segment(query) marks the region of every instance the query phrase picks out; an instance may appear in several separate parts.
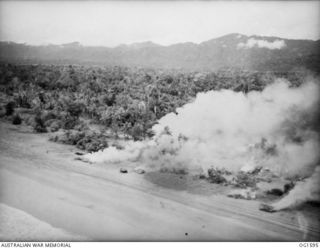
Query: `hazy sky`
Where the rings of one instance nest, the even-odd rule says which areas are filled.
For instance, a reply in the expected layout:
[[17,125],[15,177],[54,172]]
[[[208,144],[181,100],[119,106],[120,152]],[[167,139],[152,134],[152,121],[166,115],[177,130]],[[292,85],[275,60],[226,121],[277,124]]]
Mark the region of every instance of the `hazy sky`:
[[320,39],[320,1],[277,1],[273,2],[265,1],[169,1],[91,1],[0,1],[0,40],[20,42],[25,42],[29,44],[42,44],[53,43],[57,44],[78,41],[85,45],[96,45],[113,46],[123,43],[128,43],[144,41],[152,41],[164,45],[189,41],[197,43],[230,33],[236,33],[278,36],[286,38],[309,39]]

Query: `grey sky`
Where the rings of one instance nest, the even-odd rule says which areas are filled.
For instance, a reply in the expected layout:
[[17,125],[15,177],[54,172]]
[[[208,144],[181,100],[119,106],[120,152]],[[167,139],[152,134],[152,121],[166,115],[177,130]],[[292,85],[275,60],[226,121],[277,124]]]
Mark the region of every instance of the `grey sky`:
[[165,45],[189,41],[197,43],[230,33],[236,33],[278,36],[286,38],[307,39],[319,39],[320,1],[277,1],[273,2],[265,1],[260,2],[256,1],[167,1],[43,1],[0,1],[0,40],[23,42],[30,44],[64,43],[78,41],[85,45],[94,45],[113,46],[123,43],[128,43],[144,41],[151,41]]

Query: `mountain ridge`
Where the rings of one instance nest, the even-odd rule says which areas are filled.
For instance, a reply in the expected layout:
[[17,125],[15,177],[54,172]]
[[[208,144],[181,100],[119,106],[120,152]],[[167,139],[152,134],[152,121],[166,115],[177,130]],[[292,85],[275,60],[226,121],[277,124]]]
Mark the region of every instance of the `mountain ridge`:
[[211,39],[196,43],[196,42],[187,41],[183,42],[179,42],[167,45],[163,45],[149,40],[139,42],[127,43],[122,43],[118,45],[114,46],[94,45],[85,45],[78,41],[72,41],[65,43],[57,44],[59,43],[40,44],[42,45],[29,44],[25,42],[20,42],[8,41],[0,40],[0,43],[7,43],[23,45],[30,46],[38,47],[49,46],[58,46],[71,45],[75,45],[83,47],[98,47],[109,48],[113,49],[117,47],[125,46],[129,46],[139,44],[151,44],[163,47],[167,47],[174,46],[182,44],[190,44],[199,45],[203,43],[205,43],[212,40],[217,40],[224,39],[229,37],[240,36],[248,38],[253,38],[274,39],[288,40],[295,41],[301,41],[320,42],[320,39],[312,40],[314,39],[299,39],[295,38],[295,39],[280,37],[276,36],[254,35],[246,35],[239,33],[230,33],[225,35],[217,37]]
[[260,36],[254,35],[249,36],[236,33],[233,33],[199,43],[188,42],[178,43],[166,46],[161,45],[150,41],[127,44],[123,44],[115,47],[93,46],[84,46],[78,42],[74,42],[57,45],[54,44],[37,46],[11,42],[0,42],[0,61],[18,61],[40,63],[64,63],[111,65],[165,68],[177,68],[214,71],[224,69],[254,70],[258,71],[281,70],[293,70],[296,68],[303,68],[318,72],[320,63],[320,40],[315,40],[289,39],[277,37]]

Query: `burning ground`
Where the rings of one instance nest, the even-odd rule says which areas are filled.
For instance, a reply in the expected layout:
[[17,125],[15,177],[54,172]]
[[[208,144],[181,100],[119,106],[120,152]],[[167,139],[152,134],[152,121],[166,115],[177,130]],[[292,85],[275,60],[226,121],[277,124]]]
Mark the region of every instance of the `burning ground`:
[[[0,198],[4,210],[1,214],[0,231],[0,238],[5,241],[21,238],[32,241],[40,237],[49,240],[114,241],[112,240],[178,241],[317,241],[320,229],[319,206],[312,204],[304,204],[302,209],[294,209],[272,213],[260,212],[258,200],[246,200],[230,198],[221,194],[227,194],[233,187],[229,185],[213,184],[205,179],[178,171],[173,172],[145,169],[145,174],[138,174],[137,166],[143,168],[140,162],[98,163],[89,164],[74,159],[79,150],[73,146],[48,141],[49,134],[38,134],[33,132],[31,128],[23,125],[17,126],[1,121],[0,126],[0,181],[1,185]],[[26,227],[31,223],[34,232],[27,232]],[[126,169],[125,173],[120,173],[119,168]],[[41,236],[35,231],[41,231]]]
[[92,162],[116,162],[137,161],[150,171],[162,171],[192,175],[207,179],[213,183],[233,186],[236,190],[231,191],[228,195],[235,198],[255,199],[260,190],[264,189],[265,183],[276,183],[278,187],[270,189],[264,192],[277,196],[286,196],[272,211],[291,207],[306,201],[319,201],[319,139],[319,83],[313,79],[308,80],[298,87],[290,87],[290,82],[283,79],[279,79],[261,91],[252,91],[246,94],[229,90],[211,91],[198,94],[194,101],[161,118],[153,128],[155,135],[153,139],[141,142],[128,142],[123,149],[118,149],[112,146],[102,151],[85,155],[86,159]]

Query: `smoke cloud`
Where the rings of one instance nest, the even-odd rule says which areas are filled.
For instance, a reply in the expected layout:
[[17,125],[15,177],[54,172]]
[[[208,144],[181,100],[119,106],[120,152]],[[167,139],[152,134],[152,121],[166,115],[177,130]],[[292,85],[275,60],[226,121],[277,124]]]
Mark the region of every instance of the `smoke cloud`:
[[272,207],[274,211],[278,211],[284,209],[291,208],[302,204],[307,201],[320,201],[320,166],[318,166],[315,170],[311,177],[301,182],[298,182],[297,184],[289,194],[279,201],[273,204]]
[[249,38],[246,43],[240,43],[236,46],[239,48],[243,48],[247,49],[255,47],[261,48],[265,48],[273,50],[276,49],[281,49],[287,46],[284,40],[276,40],[272,42],[270,42],[266,40],[260,40],[252,38]]
[[177,109],[176,113],[170,113],[159,120],[158,124],[153,127],[155,134],[154,138],[148,141],[128,143],[123,150],[119,150],[114,147],[110,147],[100,152],[86,155],[86,158],[93,162],[102,162],[139,161],[139,163],[151,168],[184,169],[191,174],[206,173],[208,169],[212,167],[224,169],[234,172],[262,167],[284,176],[310,176],[319,162],[319,141],[318,128],[319,84],[314,81],[310,81],[296,88],[289,87],[290,83],[282,79],[278,79],[272,84],[266,87],[262,92],[252,91],[246,94],[229,90],[211,91],[204,93],[199,93],[193,102]]

